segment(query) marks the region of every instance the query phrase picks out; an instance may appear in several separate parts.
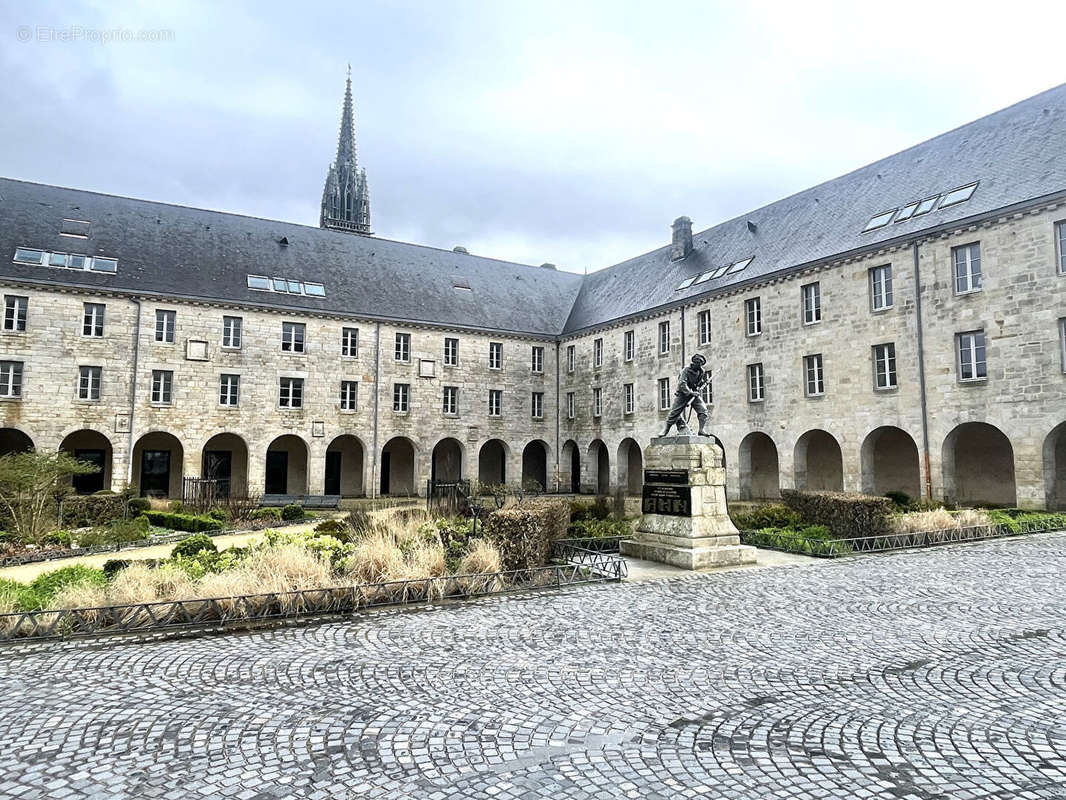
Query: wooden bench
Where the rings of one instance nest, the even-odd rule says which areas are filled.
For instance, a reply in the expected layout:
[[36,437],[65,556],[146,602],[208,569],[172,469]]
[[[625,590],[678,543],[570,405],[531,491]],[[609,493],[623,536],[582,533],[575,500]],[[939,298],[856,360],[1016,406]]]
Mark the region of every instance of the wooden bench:
[[338,508],[340,503],[341,495],[298,495],[276,494],[267,494],[262,496],[259,507],[281,507],[293,504],[301,505],[304,509],[319,509]]

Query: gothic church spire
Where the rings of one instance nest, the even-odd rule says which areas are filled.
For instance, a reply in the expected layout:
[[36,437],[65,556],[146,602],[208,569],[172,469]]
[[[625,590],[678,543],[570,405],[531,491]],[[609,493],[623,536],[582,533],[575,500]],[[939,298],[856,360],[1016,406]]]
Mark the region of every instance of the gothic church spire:
[[358,167],[357,162],[354,127],[354,117],[351,84],[351,70],[349,65],[345,91],[336,160],[329,168],[323,193],[320,220],[320,227],[347,231],[367,235],[372,233],[370,219],[369,194],[365,170]]

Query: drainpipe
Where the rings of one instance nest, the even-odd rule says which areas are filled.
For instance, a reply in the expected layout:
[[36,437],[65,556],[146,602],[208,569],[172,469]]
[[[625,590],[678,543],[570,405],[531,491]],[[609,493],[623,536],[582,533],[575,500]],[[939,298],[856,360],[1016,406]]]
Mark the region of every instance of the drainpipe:
[[375,327],[375,375],[374,408],[373,445],[371,492],[370,497],[375,500],[378,495],[378,436],[379,414],[380,368],[380,322],[376,322]]
[[687,364],[686,352],[687,346],[685,327],[685,307],[683,306],[679,309],[680,317],[681,341],[681,367],[684,368]]
[[556,492],[560,489],[558,478],[560,474],[560,448],[561,428],[560,405],[560,365],[559,361],[560,351],[560,343],[556,339],[555,346],[555,360],[556,370],[555,381],[556,413],[555,462]]
[[132,486],[134,439],[135,434],[134,428],[137,388],[139,353],[139,336],[141,323],[142,305],[139,299],[133,298],[132,302],[136,304],[137,311],[133,334],[133,351],[132,374],[129,403],[129,425],[127,461],[127,474],[126,483],[127,487]]
[[915,288],[915,300],[917,335],[919,380],[921,415],[923,456],[925,479],[925,495],[927,500],[932,500],[932,487],[929,442],[927,396],[924,356],[924,348],[921,297],[922,291],[919,261],[919,246],[916,239],[912,244],[913,264]]

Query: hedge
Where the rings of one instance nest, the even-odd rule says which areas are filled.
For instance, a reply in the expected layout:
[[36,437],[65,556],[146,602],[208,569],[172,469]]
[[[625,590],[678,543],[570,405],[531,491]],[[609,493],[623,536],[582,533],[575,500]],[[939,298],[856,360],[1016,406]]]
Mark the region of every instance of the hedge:
[[153,525],[174,530],[193,532],[223,530],[223,524],[212,517],[161,511],[148,511],[144,514]]
[[806,524],[822,525],[827,526],[834,537],[843,539],[873,537],[889,532],[888,516],[894,509],[892,501],[886,497],[872,496],[854,493],[832,492],[810,492],[782,489],[781,494],[783,502],[800,516]]
[[128,494],[95,494],[93,495],[72,495],[64,498],[61,502],[60,509],[59,528],[73,528],[105,525],[117,519],[123,519],[127,512]]
[[570,518],[570,507],[566,500],[541,498],[526,501],[522,505],[493,512],[484,520],[484,536],[495,544],[501,555],[502,569],[506,571],[542,566],[548,563],[553,542],[558,539],[565,538]]

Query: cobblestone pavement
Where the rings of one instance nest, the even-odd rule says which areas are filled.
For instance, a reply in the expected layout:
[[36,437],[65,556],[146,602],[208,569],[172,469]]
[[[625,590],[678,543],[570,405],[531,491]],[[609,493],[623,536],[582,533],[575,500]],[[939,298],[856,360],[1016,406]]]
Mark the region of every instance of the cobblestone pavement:
[[896,800],[1066,799],[1066,535],[1045,535],[896,555],[583,589],[414,612],[377,612],[341,623],[148,643],[83,643],[0,649],[0,798],[22,798],[384,798],[892,798]]

